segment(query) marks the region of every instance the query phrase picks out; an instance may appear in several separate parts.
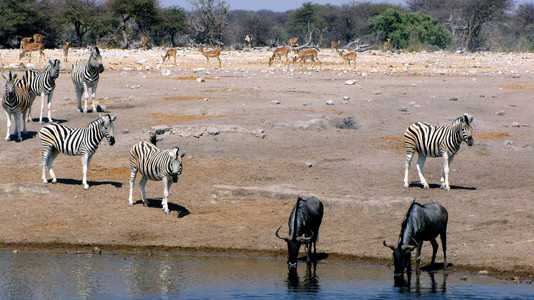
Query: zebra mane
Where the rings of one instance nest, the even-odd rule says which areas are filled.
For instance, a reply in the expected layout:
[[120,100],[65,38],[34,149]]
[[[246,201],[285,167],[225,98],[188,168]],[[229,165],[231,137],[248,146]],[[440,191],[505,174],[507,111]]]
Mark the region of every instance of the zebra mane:
[[414,199],[407,212],[403,220],[401,227],[401,231],[399,235],[398,245],[399,243],[399,246],[402,241],[402,239],[406,230],[407,225],[409,220],[410,220],[411,214],[413,210],[414,205],[418,204],[416,201],[416,199]]
[[151,144],[152,143],[155,147],[157,143],[157,133],[153,132],[150,132],[150,136],[149,140]]

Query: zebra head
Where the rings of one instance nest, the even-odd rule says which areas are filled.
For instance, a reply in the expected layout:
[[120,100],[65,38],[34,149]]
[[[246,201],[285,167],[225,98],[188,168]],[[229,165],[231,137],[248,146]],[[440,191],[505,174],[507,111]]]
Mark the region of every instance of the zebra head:
[[98,47],[94,47],[94,48],[91,47],[90,49],[91,53],[88,62],[91,68],[97,68],[99,73],[101,73],[104,71],[104,67],[102,61],[102,57],[100,53],[100,51]]
[[169,150],[168,149],[171,160],[169,162],[169,167],[172,172],[172,179],[175,184],[178,180],[178,176],[182,173],[183,163],[183,159],[182,159],[185,155],[185,151],[180,152],[178,147],[173,147],[175,148]]
[[60,71],[60,60],[56,59],[53,61],[49,59],[49,64],[50,64],[47,68],[48,73],[49,71],[50,76],[52,79],[56,79],[59,77]]
[[472,134],[472,129],[473,131],[471,124],[473,120],[472,116],[466,113],[461,118],[461,130],[462,140],[466,142],[468,146],[472,146],[474,143],[473,135]]
[[4,96],[6,100],[8,99],[12,99],[16,96],[14,95],[15,91],[15,86],[17,75],[18,74],[12,74],[12,72],[10,71],[8,76],[7,76],[4,74],[2,74],[3,78],[6,80],[5,89],[5,96]]
[[113,122],[116,120],[117,116],[116,114],[112,117],[108,114],[104,116],[100,115],[101,123],[102,121],[101,131],[108,141],[109,145],[114,145],[115,141],[114,134],[114,126]]

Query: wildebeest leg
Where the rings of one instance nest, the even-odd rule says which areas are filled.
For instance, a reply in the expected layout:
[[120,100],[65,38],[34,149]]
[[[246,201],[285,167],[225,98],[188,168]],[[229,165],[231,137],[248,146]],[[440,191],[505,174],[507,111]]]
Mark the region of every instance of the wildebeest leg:
[[135,180],[137,173],[137,167],[132,167],[131,170],[131,172],[129,186],[129,205],[130,207],[133,206],[133,191]]
[[443,161],[443,173],[441,179],[441,188],[446,190],[449,191],[450,189],[448,177],[449,172],[450,168],[450,164],[451,164],[454,157],[454,155],[449,156],[445,153],[442,157]]
[[404,187],[407,188],[409,187],[409,167],[410,169],[412,159],[415,152],[411,151],[407,151],[407,153],[405,163],[405,172],[404,183]]
[[434,265],[436,256],[438,249],[438,244],[435,239],[431,239],[433,240],[430,240],[431,246],[432,244],[433,252],[431,261],[431,265]]
[[440,233],[440,235],[442,246],[443,253],[444,259],[444,270],[446,270],[448,265],[447,261],[446,250],[447,246],[446,245],[447,241],[446,240],[446,232],[444,231]]
[[416,271],[419,272],[421,259],[421,251],[423,243],[423,241],[422,241],[417,245],[416,260]]
[[144,176],[143,176],[140,181],[140,186],[143,203],[144,206],[146,207],[150,206],[149,205],[147,201],[145,190],[145,186],[147,181],[147,178]]
[[424,189],[429,189],[429,186],[425,178],[424,177],[423,170],[424,164],[426,160],[426,156],[424,154],[420,153],[418,154],[417,169],[421,183],[423,184]]

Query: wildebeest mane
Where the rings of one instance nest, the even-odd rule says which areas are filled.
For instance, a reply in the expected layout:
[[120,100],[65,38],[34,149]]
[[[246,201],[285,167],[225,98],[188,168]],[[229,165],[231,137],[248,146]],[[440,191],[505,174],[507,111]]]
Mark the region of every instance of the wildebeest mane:
[[416,202],[416,199],[414,199],[407,212],[403,220],[401,227],[401,231],[399,235],[398,244],[400,245],[402,242],[403,237],[405,232],[407,228],[408,223],[410,219],[414,209],[413,208],[416,204],[420,206],[422,206],[420,204]]

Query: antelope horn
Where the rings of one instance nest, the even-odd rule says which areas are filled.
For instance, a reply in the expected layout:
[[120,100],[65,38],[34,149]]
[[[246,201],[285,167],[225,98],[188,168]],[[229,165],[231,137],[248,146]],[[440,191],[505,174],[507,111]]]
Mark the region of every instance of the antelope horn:
[[387,247],[391,248],[393,251],[395,248],[396,247],[389,245],[387,245],[385,240],[384,239],[383,244],[386,248]]
[[290,240],[290,238],[288,237],[283,237],[279,235],[279,230],[280,230],[282,226],[280,226],[277,230],[275,234],[276,236],[277,237],[284,240]]

